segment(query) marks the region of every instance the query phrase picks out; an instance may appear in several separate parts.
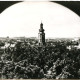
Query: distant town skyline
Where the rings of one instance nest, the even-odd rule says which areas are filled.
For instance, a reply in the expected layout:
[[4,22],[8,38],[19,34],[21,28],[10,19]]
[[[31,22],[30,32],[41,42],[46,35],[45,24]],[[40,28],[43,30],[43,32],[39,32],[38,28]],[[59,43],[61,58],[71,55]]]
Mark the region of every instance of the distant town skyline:
[[38,34],[39,24],[41,23],[41,19],[44,25],[44,27],[46,31],[45,34],[46,32],[46,39],[47,37],[51,37],[56,38],[54,37],[61,38],[67,38],[76,37],[80,37],[80,17],[76,14],[70,10],[66,8],[65,7],[55,3],[51,2],[23,2],[16,4],[3,11],[0,15],[0,23],[1,21],[0,26],[1,26],[0,37],[7,37],[5,36],[14,37],[19,37],[23,36],[28,37],[38,37],[37,32]]

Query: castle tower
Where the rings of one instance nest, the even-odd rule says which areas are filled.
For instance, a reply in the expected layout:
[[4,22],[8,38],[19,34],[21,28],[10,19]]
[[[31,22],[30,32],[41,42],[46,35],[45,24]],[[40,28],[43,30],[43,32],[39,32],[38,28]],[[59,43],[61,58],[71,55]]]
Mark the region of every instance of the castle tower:
[[45,45],[45,35],[43,27],[43,23],[41,22],[39,31],[38,35],[39,41],[39,46],[41,46]]

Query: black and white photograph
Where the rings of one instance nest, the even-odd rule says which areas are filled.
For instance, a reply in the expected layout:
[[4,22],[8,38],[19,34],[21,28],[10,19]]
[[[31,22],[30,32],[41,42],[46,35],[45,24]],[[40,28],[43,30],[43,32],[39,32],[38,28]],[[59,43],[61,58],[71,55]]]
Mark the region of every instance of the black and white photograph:
[[0,79],[44,79],[42,80],[49,79],[80,79],[80,1],[28,1],[24,0],[26,1],[0,1]]

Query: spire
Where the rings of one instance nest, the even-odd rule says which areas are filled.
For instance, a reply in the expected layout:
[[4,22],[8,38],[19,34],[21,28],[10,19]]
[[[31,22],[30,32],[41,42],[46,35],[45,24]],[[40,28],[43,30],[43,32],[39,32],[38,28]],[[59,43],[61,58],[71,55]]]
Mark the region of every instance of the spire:
[[43,24],[41,20],[40,28],[43,28]]
[[39,31],[42,32],[44,32],[42,20],[41,22]]

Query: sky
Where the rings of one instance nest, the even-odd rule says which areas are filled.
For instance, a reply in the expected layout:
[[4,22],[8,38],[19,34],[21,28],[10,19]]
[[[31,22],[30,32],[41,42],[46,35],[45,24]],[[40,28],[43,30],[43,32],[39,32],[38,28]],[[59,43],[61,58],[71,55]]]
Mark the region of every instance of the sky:
[[9,36],[12,37],[19,37],[23,36],[28,37],[38,37],[38,34],[40,26],[41,21],[43,22],[43,26],[45,30],[46,37],[54,37],[52,38],[56,37],[61,38],[76,37],[80,37],[80,17],[75,13],[67,8],[56,3],[50,2],[22,2],[18,3],[4,10],[0,15],[0,23],[1,21],[0,25],[1,27],[0,36],[3,37]]
[[[55,1],[51,0],[51,2],[55,2],[64,6],[72,10],[80,16],[80,1],[74,1],[70,0],[72,1],[66,1],[68,0],[64,1],[57,1],[59,0]],[[6,9],[8,7],[16,3],[21,2],[20,0],[19,1],[17,0],[14,1],[14,0],[9,1],[11,0],[7,1],[9,0],[5,1],[0,1],[0,13]],[[35,1],[36,0],[34,0],[34,1]],[[40,0],[38,0],[38,1],[39,1]]]

